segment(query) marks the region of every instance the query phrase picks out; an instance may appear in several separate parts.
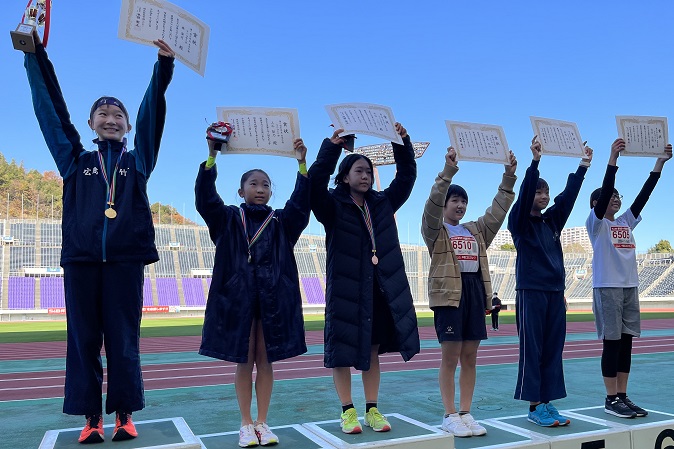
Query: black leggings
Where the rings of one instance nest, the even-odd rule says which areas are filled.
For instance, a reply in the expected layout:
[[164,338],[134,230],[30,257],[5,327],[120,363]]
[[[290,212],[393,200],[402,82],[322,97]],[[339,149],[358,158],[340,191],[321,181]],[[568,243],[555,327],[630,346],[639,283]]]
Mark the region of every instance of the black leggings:
[[628,334],[623,333],[620,340],[603,340],[603,347],[601,363],[602,375],[608,378],[616,378],[618,372],[625,373],[630,373],[631,363],[632,344],[633,336]]

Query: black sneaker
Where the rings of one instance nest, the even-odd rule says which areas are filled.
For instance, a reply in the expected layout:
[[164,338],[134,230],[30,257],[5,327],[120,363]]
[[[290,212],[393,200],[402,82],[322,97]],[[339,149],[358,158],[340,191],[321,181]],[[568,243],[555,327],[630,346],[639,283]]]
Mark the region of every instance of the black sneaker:
[[625,418],[635,418],[638,414],[625,404],[620,398],[616,398],[612,400],[606,398],[605,403],[605,413],[613,415],[618,417]]
[[626,396],[624,396],[626,397],[620,400],[629,408],[633,411],[635,412],[637,417],[644,417],[648,415],[648,411],[640,407],[635,404]]

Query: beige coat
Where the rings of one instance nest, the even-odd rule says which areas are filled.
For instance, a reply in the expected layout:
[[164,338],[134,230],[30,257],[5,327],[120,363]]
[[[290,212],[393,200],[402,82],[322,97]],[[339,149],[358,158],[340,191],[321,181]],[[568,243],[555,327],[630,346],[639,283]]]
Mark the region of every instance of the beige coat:
[[[422,235],[431,255],[431,261],[428,279],[429,307],[449,306],[458,307],[461,297],[462,284],[459,263],[452,248],[448,232],[444,225],[443,214],[446,194],[458,167],[445,164],[443,171],[438,174],[424,209],[421,228]],[[515,194],[513,189],[517,177],[504,174],[497,193],[485,214],[476,221],[467,222],[462,224],[475,238],[479,246],[479,264],[485,287],[485,310],[491,309],[492,288],[487,255],[487,249],[506,218],[507,213],[514,200]]]

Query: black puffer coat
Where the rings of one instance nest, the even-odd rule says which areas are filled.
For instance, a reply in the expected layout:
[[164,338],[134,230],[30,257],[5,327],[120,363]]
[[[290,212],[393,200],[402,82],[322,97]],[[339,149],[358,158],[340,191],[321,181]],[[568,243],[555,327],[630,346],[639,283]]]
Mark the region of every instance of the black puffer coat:
[[[216,246],[212,283],[209,292],[199,354],[237,363],[247,363],[250,331],[255,307],[259,308],[265,341],[268,361],[272,362],[296,356],[307,351],[305,337],[298,273],[293,248],[309,220],[309,182],[307,178],[298,174],[294,191],[283,209],[276,210],[274,217],[251,249],[252,263],[248,263],[248,247],[238,206],[226,206],[216,191],[215,184],[217,173],[215,165],[211,170],[205,170],[202,163],[197,179],[195,188],[197,209],[208,225],[211,238]],[[250,237],[255,233],[271,211],[271,207],[259,205],[251,206],[242,204],[246,214],[247,232]]]
[[412,144],[408,135],[404,140],[404,145],[393,144],[397,170],[396,176],[388,188],[381,192],[370,189],[365,197],[371,213],[377,247],[378,265],[373,265],[370,236],[359,208],[351,201],[348,186],[341,185],[332,190],[327,189],[331,175],[335,170],[342,149],[326,138],[309,173],[312,188],[311,207],[316,217],[326,229],[327,277],[324,362],[326,367],[354,367],[359,370],[369,370],[373,313],[382,313],[373,309],[373,292],[375,275],[393,317],[395,341],[380,344],[379,352],[400,352],[405,361],[420,351],[420,345],[415,310],[402,256],[394,214],[404,203],[411,193],[416,177],[416,166]]

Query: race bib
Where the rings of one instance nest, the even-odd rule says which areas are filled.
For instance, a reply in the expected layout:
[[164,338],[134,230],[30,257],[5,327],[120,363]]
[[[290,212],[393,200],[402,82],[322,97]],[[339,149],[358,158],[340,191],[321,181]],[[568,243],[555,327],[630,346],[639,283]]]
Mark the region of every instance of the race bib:
[[452,236],[450,239],[453,250],[458,260],[463,261],[473,261],[477,262],[479,253],[478,245],[476,239],[472,236]]
[[610,226],[611,236],[611,241],[615,248],[624,249],[632,249],[636,248],[635,242],[632,238],[631,229],[627,226]]

